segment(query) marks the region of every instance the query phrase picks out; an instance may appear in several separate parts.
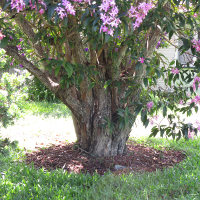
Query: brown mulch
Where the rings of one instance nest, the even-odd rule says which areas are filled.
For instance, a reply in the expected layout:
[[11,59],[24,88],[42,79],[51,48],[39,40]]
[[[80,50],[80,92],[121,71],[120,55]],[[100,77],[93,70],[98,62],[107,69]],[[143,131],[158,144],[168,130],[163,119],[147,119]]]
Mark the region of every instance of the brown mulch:
[[[108,171],[111,171],[115,174],[127,173],[133,171],[138,172],[142,172],[146,171],[151,172],[168,167],[171,167],[176,164],[182,161],[186,157],[184,153],[179,151],[169,150],[164,149],[160,150],[157,150],[150,147],[135,143],[136,142],[130,141],[127,146],[127,152],[124,156],[119,156],[100,158],[95,158],[87,154],[79,149],[75,149],[73,143],[67,144],[55,145],[45,149],[40,149],[34,152],[26,154],[26,160],[27,164],[34,163],[35,167],[39,168],[43,167],[48,170],[52,170],[54,169],[61,168],[70,172],[81,173],[79,172],[93,174],[95,171],[101,175]],[[126,168],[122,170],[115,170],[115,165],[119,165],[126,166]]]

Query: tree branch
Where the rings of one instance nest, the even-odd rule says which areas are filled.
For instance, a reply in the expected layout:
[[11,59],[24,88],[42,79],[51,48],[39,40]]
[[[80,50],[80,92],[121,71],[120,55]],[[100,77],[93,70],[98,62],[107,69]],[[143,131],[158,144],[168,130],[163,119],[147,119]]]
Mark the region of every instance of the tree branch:
[[47,87],[51,90],[56,93],[58,89],[59,85],[59,84],[51,79],[53,78],[47,75],[47,74],[43,72],[34,65],[23,56],[21,56],[18,52],[18,51],[17,47],[13,46],[8,46],[4,48],[6,52],[6,54],[14,58],[18,61],[30,72],[34,75]]
[[31,25],[30,24],[25,18],[22,14],[17,14],[15,18],[16,23],[21,27],[23,31],[29,39],[30,42],[32,46],[35,50],[37,54],[40,58],[44,58],[45,57],[44,52],[44,50],[39,40],[35,38],[37,37],[36,36]]
[[126,52],[128,48],[128,45],[122,45],[119,50],[118,56],[117,58],[114,62],[112,66],[112,78],[113,80],[117,80],[120,76],[121,70],[119,68],[121,64],[123,59],[125,56]]
[[22,56],[18,53],[18,49],[14,46],[8,46],[3,49],[6,51],[6,54],[14,58],[18,61],[30,72],[35,76],[48,88],[53,92],[60,98],[62,99],[63,103],[64,103],[71,109],[75,116],[79,119],[87,119],[87,113],[85,113],[83,107],[85,108],[85,107],[89,105],[82,105],[77,98],[75,98],[71,88],[65,89],[66,88],[61,88],[59,82],[54,80],[49,74],[43,72],[34,65],[23,56]]

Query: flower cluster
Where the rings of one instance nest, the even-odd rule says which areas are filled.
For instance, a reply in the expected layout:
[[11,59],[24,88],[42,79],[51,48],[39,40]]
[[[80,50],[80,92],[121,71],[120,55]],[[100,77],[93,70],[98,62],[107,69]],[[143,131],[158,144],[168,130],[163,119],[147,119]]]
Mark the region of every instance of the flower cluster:
[[146,58],[140,57],[138,61],[141,63],[144,63],[145,59]]
[[[26,5],[25,1],[23,0],[11,0],[11,9],[16,9],[17,11],[18,12],[23,11]],[[39,11],[40,14],[43,14],[44,12],[44,8],[45,10],[47,9],[46,2],[45,4],[43,0],[38,0],[38,4],[40,4],[43,8],[42,7]],[[38,7],[35,2],[33,4],[32,0],[29,0],[29,6],[32,10],[36,10],[37,12],[38,8]]]
[[200,95],[199,97],[198,95],[194,97],[191,101],[191,103],[200,104]]
[[140,3],[138,7],[131,6],[131,7],[128,12],[129,18],[131,18],[135,19],[135,23],[134,21],[133,26],[134,29],[138,28],[145,18],[149,11],[153,6],[152,3],[148,3],[142,2],[144,3]]
[[200,40],[196,40],[194,39],[192,40],[193,46],[193,48],[195,48],[197,52],[200,52]]
[[156,120],[157,122],[159,117],[156,115],[155,116],[151,116],[153,117],[149,119],[151,125],[155,124],[156,122]]
[[22,11],[25,7],[26,6],[24,0],[11,0],[11,9],[16,9],[18,13],[19,12]]
[[177,68],[172,68],[171,71],[173,74],[178,74],[179,73],[179,69]]
[[100,14],[100,19],[101,19],[103,23],[101,27],[100,28],[100,32],[105,32],[112,36],[113,36],[114,32],[114,26],[116,29],[121,22],[119,18],[117,16],[119,11],[116,5],[115,0],[103,0],[101,5],[99,7],[101,13]]
[[[69,1],[67,0],[62,0],[62,3],[58,4],[59,6],[55,9],[58,14],[61,20],[62,19],[65,17],[67,17],[68,14],[75,15],[76,11],[75,10],[75,5],[71,5],[73,4]],[[74,2],[81,3],[86,3],[91,4],[91,0],[73,0]]]
[[188,132],[188,139],[194,139],[195,134],[194,133],[194,132],[189,129]]
[[[200,88],[200,77],[196,76],[194,79],[193,84],[193,90],[196,91],[196,89]],[[196,88],[196,81],[198,85],[199,82],[198,88]]]
[[152,108],[154,104],[152,101],[150,102],[149,103],[148,101],[147,106],[149,113]]
[[[35,2],[33,5],[32,0],[29,0],[29,5],[32,10],[35,10],[33,9],[37,10],[37,6]],[[38,0],[38,3],[44,7],[46,9],[47,9],[46,2],[45,4],[42,0]]]
[[164,40],[163,42],[164,38],[160,38],[160,39],[157,44],[156,47],[156,49],[160,49],[158,48],[162,47],[160,46],[164,44]]
[[5,36],[5,34],[4,36],[0,30],[0,40],[2,40]]
[[83,3],[88,3],[90,5],[91,4],[91,0],[73,0],[74,2]]

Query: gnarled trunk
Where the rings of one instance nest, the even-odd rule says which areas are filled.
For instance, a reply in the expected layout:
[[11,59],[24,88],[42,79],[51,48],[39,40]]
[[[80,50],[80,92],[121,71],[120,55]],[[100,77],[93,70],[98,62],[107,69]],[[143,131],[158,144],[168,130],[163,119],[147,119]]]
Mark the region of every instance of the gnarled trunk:
[[87,112],[87,116],[86,116],[81,119],[77,119],[76,115],[72,115],[73,120],[77,137],[77,141],[81,148],[85,150],[91,154],[98,157],[105,156],[109,156],[122,155],[126,150],[126,143],[128,139],[131,130],[130,126],[125,127],[123,130],[119,128],[119,121],[117,117],[116,111],[116,107],[113,109],[112,97],[112,93],[107,91],[104,89],[100,89],[96,94],[91,101],[93,103],[90,109],[86,108]]
[[129,136],[131,129],[129,128],[124,129],[126,130],[119,130],[119,129],[112,132],[107,128],[103,127],[100,121],[102,121],[97,119],[100,118],[100,114],[95,120],[91,119],[92,122],[88,121],[89,122],[82,123],[79,121],[73,116],[73,119],[78,142],[81,148],[87,151],[92,155],[101,157],[102,156],[110,156],[121,155],[126,152],[126,143],[129,137]]

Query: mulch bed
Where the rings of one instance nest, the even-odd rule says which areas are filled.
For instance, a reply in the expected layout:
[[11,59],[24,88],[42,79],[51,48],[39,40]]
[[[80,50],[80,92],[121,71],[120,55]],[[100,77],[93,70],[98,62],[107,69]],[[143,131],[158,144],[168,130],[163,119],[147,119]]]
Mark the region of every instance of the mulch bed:
[[[110,171],[117,175],[123,173],[134,172],[144,172],[146,171],[151,172],[168,167],[171,167],[176,164],[182,161],[186,157],[184,153],[179,151],[170,150],[162,149],[162,151],[154,149],[150,147],[135,143],[136,142],[130,141],[127,146],[127,152],[124,156],[119,156],[100,158],[95,158],[87,154],[79,149],[75,149],[73,143],[67,144],[55,145],[45,149],[38,149],[38,151],[26,154],[26,160],[27,164],[34,163],[35,167],[39,168],[43,167],[48,170],[52,170],[54,169],[61,168],[70,172],[81,173],[79,172],[92,174],[95,172],[101,175],[108,171]],[[115,170],[115,165],[121,165],[127,167],[122,170]]]

